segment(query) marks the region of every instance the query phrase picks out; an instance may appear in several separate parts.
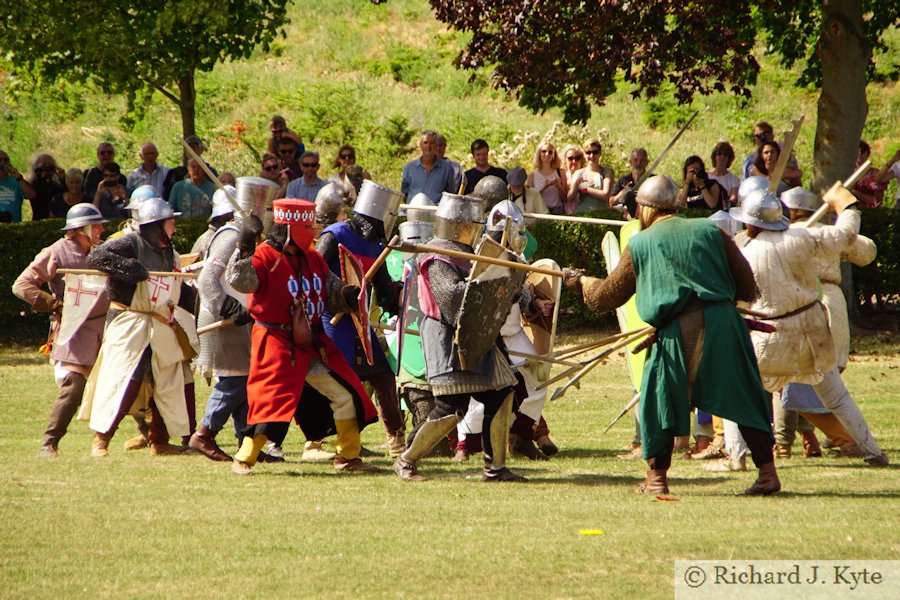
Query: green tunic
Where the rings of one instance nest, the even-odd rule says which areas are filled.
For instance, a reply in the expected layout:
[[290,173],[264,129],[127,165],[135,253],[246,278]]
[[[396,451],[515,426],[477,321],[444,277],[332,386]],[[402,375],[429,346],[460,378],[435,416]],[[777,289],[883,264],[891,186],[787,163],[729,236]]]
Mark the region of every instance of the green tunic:
[[[770,432],[769,398],[763,387],[748,329],[734,306],[735,284],[727,262],[721,233],[714,223],[705,219],[670,218],[661,221],[632,238],[629,245],[635,267],[637,308],[641,319],[657,328],[658,341],[652,346],[643,374],[640,411],[644,459],[660,454],[670,437],[690,434],[690,415],[692,406],[737,423]],[[708,304],[702,309],[705,329],[701,359],[690,400],[688,396],[687,363],[677,317],[693,294]]]

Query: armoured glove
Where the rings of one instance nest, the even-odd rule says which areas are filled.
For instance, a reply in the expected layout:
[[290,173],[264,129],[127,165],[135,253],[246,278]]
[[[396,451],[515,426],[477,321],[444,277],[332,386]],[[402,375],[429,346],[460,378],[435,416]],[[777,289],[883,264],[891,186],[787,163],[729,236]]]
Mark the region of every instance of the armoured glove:
[[64,303],[47,292],[42,290],[41,290],[38,297],[32,306],[32,310],[36,313],[51,313],[61,308]]
[[242,326],[252,321],[250,314],[235,298],[228,296],[223,303],[220,312],[220,316],[224,319],[232,319],[235,326]]
[[563,282],[566,287],[581,294],[581,277],[585,274],[585,269],[579,269],[568,267],[563,270],[564,275]]
[[240,252],[240,258],[243,259],[253,255],[263,230],[263,223],[256,215],[250,215],[243,219],[239,235],[238,248]]
[[358,302],[357,300],[361,290],[360,287],[352,285],[346,285],[340,291],[343,302],[349,307],[350,307],[352,312],[357,312]]

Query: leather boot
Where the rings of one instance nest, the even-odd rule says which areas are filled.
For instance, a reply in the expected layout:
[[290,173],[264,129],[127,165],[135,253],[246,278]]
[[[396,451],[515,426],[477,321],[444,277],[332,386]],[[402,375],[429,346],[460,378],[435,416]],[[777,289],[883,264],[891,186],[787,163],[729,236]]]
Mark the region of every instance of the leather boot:
[[744,491],[744,495],[770,495],[779,492],[782,488],[779,480],[774,462],[770,462],[759,467],[759,474],[757,479],[753,485]]
[[134,417],[135,422],[139,431],[139,435],[126,441],[123,448],[127,451],[138,450],[146,448],[149,446],[149,425],[144,418]]
[[204,426],[202,424],[191,437],[188,444],[190,448],[204,455],[212,461],[229,462],[233,459],[219,448],[215,441],[216,432],[211,431]]
[[524,438],[510,432],[509,439],[509,450],[513,453],[527,458],[533,461],[545,461],[550,459],[529,439]]
[[636,493],[650,495],[669,494],[667,478],[667,470],[663,469],[648,469],[646,475],[644,482],[639,485],[636,489]]
[[790,459],[792,456],[792,450],[791,445],[787,444],[776,443],[774,447],[774,454],[775,458],[786,459]]
[[389,435],[386,442],[388,447],[389,456],[393,459],[397,459],[405,449],[406,445],[406,441],[405,432],[399,431],[393,435]]
[[95,432],[94,435],[92,445],[91,456],[95,458],[108,457],[108,448],[112,435],[108,433],[103,433]]
[[805,458],[822,457],[822,452],[817,438],[813,430],[801,432],[804,449],[803,455]]

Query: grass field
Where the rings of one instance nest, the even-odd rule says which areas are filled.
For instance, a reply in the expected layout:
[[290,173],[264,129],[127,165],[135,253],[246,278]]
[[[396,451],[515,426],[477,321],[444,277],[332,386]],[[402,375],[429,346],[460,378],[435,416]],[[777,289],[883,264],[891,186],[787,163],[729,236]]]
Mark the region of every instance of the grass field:
[[[628,417],[604,437],[599,434],[630,396],[623,356],[616,356],[546,412],[560,454],[545,464],[514,458],[509,466],[532,479],[523,485],[488,485],[478,480],[478,460],[460,466],[445,459],[426,459],[420,466],[430,481],[407,485],[390,472],[387,458],[371,459],[388,472],[371,476],[337,475],[329,466],[299,463],[303,438],[295,427],[285,441],[288,463],[256,466],[252,477],[233,477],[227,464],[213,463],[198,455],[154,458],[147,451],[125,452],[120,444],[134,433],[128,420],[113,442],[109,459],[89,459],[90,433],[85,423],[74,423],[55,460],[37,459],[41,436],[55,391],[50,367],[29,347],[6,347],[0,355],[0,597],[13,598],[228,598],[672,598],[675,559],[895,559],[900,553],[900,525],[897,520],[900,470],[867,468],[860,460],[795,458],[778,462],[785,492],[770,498],[735,497],[754,479],[754,473],[715,475],[688,461],[677,460],[669,476],[676,502],[661,502],[632,493],[643,474],[644,464],[614,458],[633,431]],[[900,464],[900,423],[897,411],[900,344],[896,335],[854,339],[854,353],[845,377],[883,449]],[[364,444],[374,448],[384,433],[377,424],[364,431]],[[199,414],[208,392],[207,384],[198,380]],[[226,451],[234,451],[234,439],[222,434]],[[602,530],[603,535],[580,535],[584,529]]]

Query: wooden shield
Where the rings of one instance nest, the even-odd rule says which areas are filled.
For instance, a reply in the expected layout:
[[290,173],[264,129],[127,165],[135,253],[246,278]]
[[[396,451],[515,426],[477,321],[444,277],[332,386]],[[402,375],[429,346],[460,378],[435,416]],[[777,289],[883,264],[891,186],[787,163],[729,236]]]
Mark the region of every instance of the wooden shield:
[[358,305],[358,312],[351,315],[368,364],[373,366],[374,362],[371,335],[369,328],[369,306],[367,290],[364,279],[365,271],[361,260],[343,245],[339,243],[339,254],[342,280],[347,284],[360,287],[360,293],[357,299]]
[[[549,317],[536,313],[530,317],[523,317],[523,330],[534,345],[537,354],[542,355],[553,351],[556,337],[562,280],[561,278],[533,272],[526,276],[525,283],[531,283],[534,287],[536,294],[539,298],[554,300],[553,314]],[[552,364],[547,362],[541,362],[537,368],[537,380],[546,381],[549,377]],[[561,270],[559,265],[553,259],[545,258],[534,262],[533,266],[543,267],[555,270]]]
[[[624,250],[631,238],[640,231],[640,224],[636,219],[628,222],[621,229],[618,247],[607,250],[607,241],[604,237],[603,251],[608,271],[611,272],[619,262],[620,253]],[[648,326],[639,316],[636,307],[636,297],[632,296],[623,306],[617,309],[616,313],[622,332],[635,330]],[[646,352],[641,352],[632,355],[631,350],[644,340],[639,338],[628,345],[626,354],[629,365],[629,370],[634,390],[640,391]],[[606,236],[613,236],[615,242],[614,234],[610,232]]]
[[[495,344],[501,328],[509,314],[513,299],[521,290],[524,279],[525,272],[498,265],[476,262],[469,274],[457,324],[454,340],[462,369],[467,370],[474,368]],[[475,254],[517,262],[517,257],[485,235]]]

